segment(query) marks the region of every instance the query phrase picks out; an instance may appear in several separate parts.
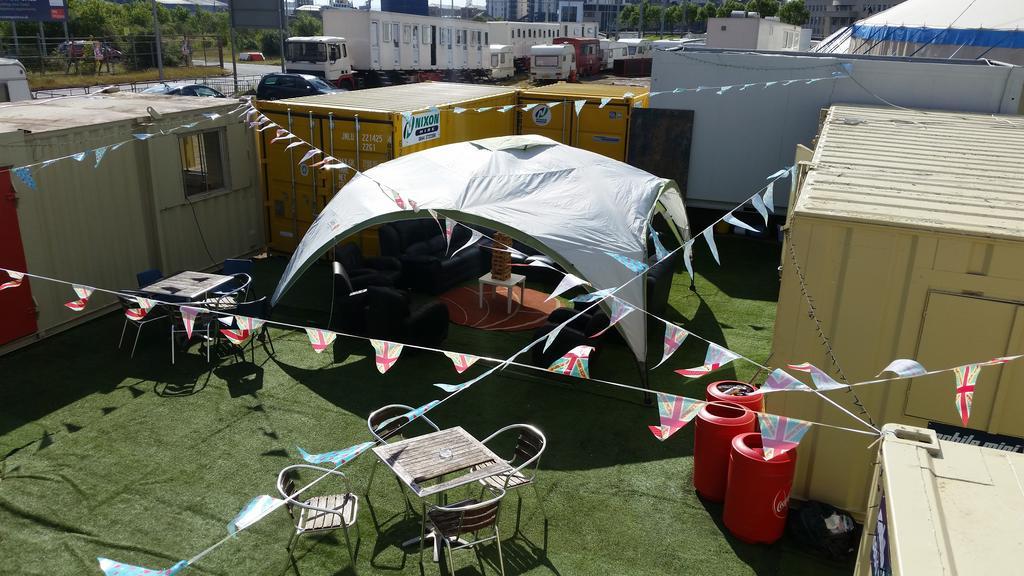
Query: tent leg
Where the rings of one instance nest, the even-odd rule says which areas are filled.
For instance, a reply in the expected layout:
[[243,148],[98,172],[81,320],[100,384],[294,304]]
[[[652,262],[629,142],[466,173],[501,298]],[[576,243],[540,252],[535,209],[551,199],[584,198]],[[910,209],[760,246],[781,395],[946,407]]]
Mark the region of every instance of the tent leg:
[[[638,362],[637,365],[640,376],[641,385],[645,390],[649,390],[648,379],[648,371],[646,362]],[[648,391],[643,392],[643,403],[648,406],[653,404],[653,395]]]

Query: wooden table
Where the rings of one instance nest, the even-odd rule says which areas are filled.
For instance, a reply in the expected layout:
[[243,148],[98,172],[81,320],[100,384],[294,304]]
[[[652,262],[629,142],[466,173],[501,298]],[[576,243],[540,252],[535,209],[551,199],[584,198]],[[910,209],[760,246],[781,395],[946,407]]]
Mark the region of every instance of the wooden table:
[[[512,470],[511,466],[461,427],[454,427],[429,434],[375,447],[373,451],[396,475],[406,485],[420,498],[438,495],[448,490],[471,483],[493,475]],[[473,468],[479,465],[485,465],[450,480],[430,483],[447,475]],[[437,563],[439,555],[438,542],[432,532],[425,537],[434,540],[433,560]],[[419,543],[421,539],[417,537],[404,542],[403,547]],[[423,514],[427,505],[423,502]]]
[[200,272],[184,271],[139,289],[143,292],[160,296],[170,296],[194,300],[216,288],[232,280],[232,276],[223,275]]
[[498,280],[493,278],[489,271],[478,279],[479,308],[483,308],[483,300],[485,285],[490,285],[494,286],[495,293],[497,293],[497,286],[505,286],[507,290],[507,313],[511,315],[511,308],[513,299],[514,289],[516,285],[520,285],[520,297],[521,305],[525,304],[525,275],[511,274],[510,278],[506,280]]

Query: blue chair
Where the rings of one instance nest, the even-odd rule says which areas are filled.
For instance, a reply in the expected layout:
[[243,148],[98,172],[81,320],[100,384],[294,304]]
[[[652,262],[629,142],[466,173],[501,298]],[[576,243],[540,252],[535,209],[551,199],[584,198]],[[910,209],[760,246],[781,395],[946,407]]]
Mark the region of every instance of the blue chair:
[[248,299],[254,265],[253,260],[243,259],[225,259],[221,273],[225,275],[233,276],[233,279],[211,291],[212,296],[219,298],[241,294],[240,300],[244,300]]
[[163,273],[158,269],[150,269],[137,273],[137,281],[139,288],[143,288],[163,279]]
[[253,261],[249,259],[226,259],[223,264],[223,268],[222,273],[225,275],[231,275],[243,273],[251,275],[254,267]]

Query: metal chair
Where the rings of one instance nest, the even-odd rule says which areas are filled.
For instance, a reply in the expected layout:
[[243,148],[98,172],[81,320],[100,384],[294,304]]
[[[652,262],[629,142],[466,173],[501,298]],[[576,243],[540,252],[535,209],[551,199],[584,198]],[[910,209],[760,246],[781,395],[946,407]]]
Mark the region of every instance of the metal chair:
[[[222,310],[223,313],[266,320],[270,317],[270,309],[267,297],[262,297],[254,301],[238,303],[234,308]],[[276,353],[268,326],[265,324],[251,334],[248,341],[243,344],[238,348],[243,360],[245,348],[250,346],[252,357],[252,362],[255,363],[255,343],[257,339],[262,343],[265,351],[269,348],[269,353],[272,357]]]
[[[145,317],[139,320],[135,320],[130,318],[126,315],[118,345],[118,349],[121,349],[129,323],[137,329],[131,353],[131,358],[133,358],[135,353],[142,328],[147,324],[153,322],[167,319],[168,315],[166,311],[163,307],[158,305],[149,310]],[[125,297],[118,297],[120,303],[122,308],[122,312],[126,312],[130,309],[138,308],[138,303],[133,299]],[[131,291],[124,292],[131,294]]]
[[[343,529],[353,570],[356,570],[355,551],[352,544],[349,532],[352,527],[356,529],[357,542],[359,541],[358,518],[358,496],[352,492],[349,480],[345,474],[337,470],[306,464],[296,464],[282,469],[278,476],[277,483],[278,491],[286,501],[286,507],[295,524],[296,528],[286,547],[290,556],[294,545],[300,535],[310,533],[319,533]],[[296,491],[295,477],[300,469],[313,470],[321,474],[329,474],[341,478],[345,484],[345,493],[310,497],[303,496],[302,502],[293,498]],[[296,516],[294,508],[300,509]]]
[[149,269],[136,274],[139,289],[155,283],[163,278],[162,272],[158,269]]
[[[404,417],[394,420],[379,430],[376,428],[389,419],[404,415],[414,409],[410,406],[398,404],[382,406],[370,414],[367,419],[367,425],[370,433],[376,441],[386,444],[388,440],[398,434],[407,421]],[[372,466],[371,471],[364,494],[368,499],[370,489],[380,460],[375,458]],[[404,486],[399,478],[394,476],[399,489],[406,501],[408,511],[415,510],[410,502]],[[418,422],[422,422],[436,431],[440,431],[440,427],[424,414],[415,420]]]
[[233,276],[232,280],[218,287],[210,292],[212,296],[219,297],[233,295],[239,298],[239,300],[247,300],[249,297],[249,292],[251,287],[254,264],[252,260],[246,259],[226,259],[223,264],[221,274]]
[[[476,546],[493,540],[497,543],[500,573],[504,576],[504,564],[498,522],[500,514],[500,505],[505,493],[503,489],[487,487],[492,496],[486,500],[471,499],[447,506],[431,506],[423,518],[421,529],[420,552],[420,564],[423,565],[423,553],[428,521],[435,536],[435,547],[440,540],[445,545],[449,574],[455,574],[452,551]],[[483,538],[478,538],[478,532],[488,528],[493,529],[493,535]],[[469,534],[473,534],[474,541],[464,541],[460,537]]]
[[[192,333],[194,335],[201,332],[205,340],[206,346],[206,358],[209,364],[211,357],[211,345],[216,333],[211,336],[211,330],[215,331],[218,330],[216,317],[212,314],[198,314],[194,320]],[[171,352],[172,366],[175,362],[177,349],[175,339],[176,334],[187,334],[182,322],[182,316],[180,307],[175,306],[169,312],[169,319],[171,342]],[[205,305],[202,303],[195,303],[201,307]],[[188,346],[189,341],[186,341],[186,350]]]
[[[480,480],[484,488],[499,488],[507,491],[526,486],[532,487],[545,520],[545,529],[548,522],[548,517],[542,499],[535,482],[540,459],[546,447],[546,438],[542,432],[534,426],[526,424],[513,424],[500,429],[481,441],[485,444],[506,432],[518,430],[519,432],[512,458],[505,461],[509,464],[515,466],[513,470],[494,475]],[[518,498],[515,533],[519,533],[522,502],[522,495],[517,491]]]

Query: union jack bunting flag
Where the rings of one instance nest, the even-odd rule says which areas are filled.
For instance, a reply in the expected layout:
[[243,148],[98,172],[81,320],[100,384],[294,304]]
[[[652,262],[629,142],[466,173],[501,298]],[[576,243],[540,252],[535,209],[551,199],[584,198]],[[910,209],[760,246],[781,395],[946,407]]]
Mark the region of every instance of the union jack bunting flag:
[[768,377],[764,383],[758,390],[759,393],[763,393],[784,390],[796,390],[811,391],[809,387],[781,369],[775,369]]
[[380,423],[375,429],[376,432],[386,427],[397,420],[404,419],[408,422],[410,422],[422,416],[427,412],[432,409],[441,402],[438,400],[433,400],[418,408],[413,409],[406,413],[386,420]]
[[473,365],[479,358],[475,356],[471,355],[454,352],[444,352],[445,356],[452,360],[455,368],[458,373],[462,373]]
[[400,194],[396,191],[394,194],[394,201],[395,203],[399,208],[404,210],[406,208],[405,203],[403,199]]
[[925,367],[916,361],[908,359],[896,359],[884,368],[877,376],[880,376],[886,372],[891,372],[901,377],[913,377],[923,375],[927,373]]
[[598,337],[611,328],[627,315],[635,310],[634,307],[614,297],[611,302],[611,314],[608,326],[591,336],[592,339]]
[[714,343],[709,343],[709,345],[703,365],[698,367],[686,369],[676,370],[675,372],[681,375],[692,378],[700,377],[716,370],[735,359],[739,358],[739,355]]
[[644,272],[648,267],[647,265],[635,259],[612,252],[606,251],[605,253],[620,263],[631,271],[637,274]]
[[268,495],[261,495],[252,499],[228,524],[227,529],[229,534],[233,535],[253,524],[286,503],[285,500],[274,498]]
[[662,442],[689,423],[706,403],[698,400],[664,393],[658,393],[658,402],[660,421],[660,426],[649,426],[650,431]]
[[336,338],[337,334],[333,332],[325,330],[312,328],[306,328],[307,335],[311,343],[313,350],[318,354],[324,351]]
[[375,360],[378,371],[383,374],[392,368],[397,361],[403,349],[404,345],[391,342],[370,339],[371,344],[375,351]]
[[94,288],[77,285],[73,285],[73,289],[78,297],[78,299],[65,303],[65,306],[70,309],[76,311],[80,311],[84,310],[90,297],[94,290]]
[[547,370],[565,375],[583,378],[589,378],[588,365],[589,354],[594,350],[594,347],[584,345],[580,345],[567,352],[563,357],[555,361]]
[[845,385],[837,382],[821,369],[809,363],[804,363],[795,365],[788,365],[789,368],[811,374],[812,381],[816,389],[820,391],[825,391],[848,387]]
[[128,319],[138,321],[144,318],[156,303],[150,299],[142,297],[134,297],[138,305],[138,308],[131,308],[126,310],[125,314]]
[[665,362],[681,345],[689,333],[680,327],[670,323],[666,322],[666,327],[664,339],[664,351],[662,360],[654,367],[656,368]]
[[318,454],[310,454],[298,447],[300,454],[305,461],[314,464],[318,464],[328,462],[340,466],[350,461],[367,449],[373,446],[375,442],[365,442],[340,450]]
[[981,364],[970,364],[955,368],[954,373],[956,377],[955,392],[955,404],[964,426],[968,425],[973,398],[978,376],[981,370]]
[[764,413],[758,413],[758,417],[763,449],[763,456],[766,461],[797,447],[799,443],[811,426],[811,422]]
[[173,576],[188,566],[188,562],[184,560],[177,563],[170,568],[163,570],[150,569],[121,563],[103,557],[97,559],[101,569],[105,576]]
[[199,313],[205,312],[203,309],[186,306],[182,306],[180,309],[182,321],[189,341],[192,337],[195,319]]
[[230,341],[237,346],[242,346],[248,342],[252,335],[252,331],[239,328],[226,328],[219,331]]
[[5,290],[9,288],[14,288],[20,286],[22,282],[24,277],[23,273],[7,270],[6,271],[11,280],[0,284],[0,291]]

